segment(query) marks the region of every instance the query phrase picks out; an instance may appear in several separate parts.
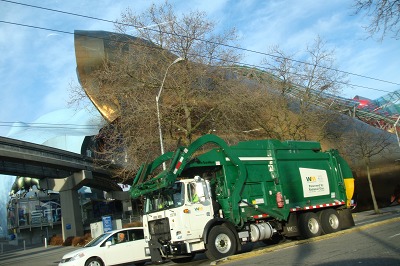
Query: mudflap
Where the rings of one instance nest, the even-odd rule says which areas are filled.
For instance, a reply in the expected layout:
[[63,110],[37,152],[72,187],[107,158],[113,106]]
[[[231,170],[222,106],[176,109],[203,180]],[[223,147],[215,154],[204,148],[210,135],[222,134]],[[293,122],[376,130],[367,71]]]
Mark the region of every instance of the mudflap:
[[163,259],[161,255],[161,251],[163,247],[160,243],[156,240],[151,239],[148,243],[149,245],[150,254],[152,263],[159,264],[163,262]]
[[337,212],[338,212],[341,226],[341,229],[347,229],[352,227],[356,225],[355,224],[352,214],[351,209],[338,209]]

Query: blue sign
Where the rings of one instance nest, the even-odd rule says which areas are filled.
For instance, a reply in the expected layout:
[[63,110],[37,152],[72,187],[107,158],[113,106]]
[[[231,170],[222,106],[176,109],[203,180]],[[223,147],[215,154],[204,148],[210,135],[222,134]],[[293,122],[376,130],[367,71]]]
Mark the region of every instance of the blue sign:
[[105,233],[109,231],[113,230],[112,225],[112,217],[110,216],[104,216],[102,217],[103,227],[103,232]]
[[71,230],[72,227],[71,224],[66,224],[66,230]]

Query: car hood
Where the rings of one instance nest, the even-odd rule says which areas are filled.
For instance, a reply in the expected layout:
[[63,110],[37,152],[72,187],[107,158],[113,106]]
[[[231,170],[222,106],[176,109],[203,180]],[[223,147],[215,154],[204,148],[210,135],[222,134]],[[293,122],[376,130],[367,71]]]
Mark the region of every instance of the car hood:
[[83,248],[79,248],[63,255],[63,258],[69,258],[75,256],[75,255],[80,253],[83,252],[87,251],[91,249],[91,247],[81,247]]

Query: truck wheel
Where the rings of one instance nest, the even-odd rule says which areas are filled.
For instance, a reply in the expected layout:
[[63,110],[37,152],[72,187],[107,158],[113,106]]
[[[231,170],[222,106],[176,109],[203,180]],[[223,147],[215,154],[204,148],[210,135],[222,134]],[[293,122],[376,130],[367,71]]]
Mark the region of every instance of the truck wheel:
[[237,246],[236,239],[234,234],[228,227],[219,225],[212,228],[209,233],[208,240],[206,246],[207,249],[205,253],[210,260],[214,260],[229,256],[235,254],[237,250]]
[[336,232],[341,230],[341,226],[339,218],[339,216],[336,210],[332,209],[324,209],[326,210],[322,210],[319,214],[319,216],[321,223],[322,229],[325,234]]
[[311,212],[308,212],[300,214],[298,221],[298,225],[300,233],[301,233],[302,237],[306,238],[306,239],[314,237],[319,236],[322,234],[321,223],[318,217],[315,213]]

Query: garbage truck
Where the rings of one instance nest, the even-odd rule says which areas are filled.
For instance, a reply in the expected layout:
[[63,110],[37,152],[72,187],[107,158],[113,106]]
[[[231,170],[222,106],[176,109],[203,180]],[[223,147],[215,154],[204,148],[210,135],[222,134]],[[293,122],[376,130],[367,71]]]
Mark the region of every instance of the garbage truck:
[[352,197],[354,190],[354,180],[351,169],[335,149],[322,152],[320,142],[305,141],[252,140],[240,142],[235,145],[229,145],[217,135],[208,134],[199,138],[189,145],[178,147],[175,152],[169,152],[140,167],[130,189],[131,198],[143,198],[143,223],[145,238],[148,244],[148,250],[153,262],[161,262],[166,259],[179,263],[189,262],[196,253],[204,252],[209,259],[214,260],[235,254],[247,243],[261,241],[268,243],[278,242],[281,238],[310,238],[334,232],[354,226],[351,210]]

